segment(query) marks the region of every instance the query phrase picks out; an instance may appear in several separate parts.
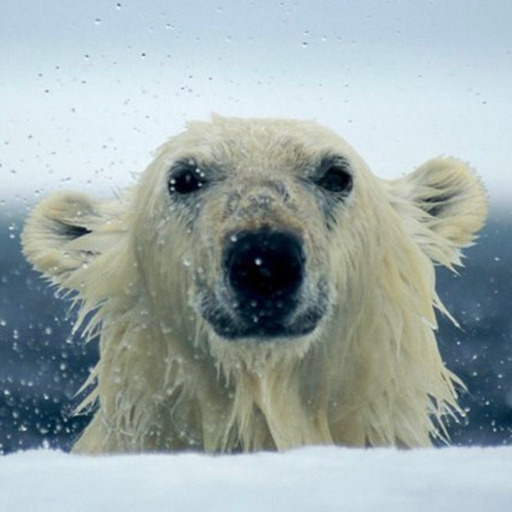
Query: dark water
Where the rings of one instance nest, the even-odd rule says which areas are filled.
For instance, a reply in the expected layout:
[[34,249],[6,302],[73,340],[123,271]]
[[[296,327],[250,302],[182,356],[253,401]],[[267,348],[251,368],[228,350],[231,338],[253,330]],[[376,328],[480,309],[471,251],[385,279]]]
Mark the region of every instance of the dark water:
[[[53,292],[37,274],[32,272],[21,256],[19,245],[19,233],[22,217],[14,217],[9,220],[0,220],[0,452],[7,453],[17,450],[45,446],[67,449],[90,418],[86,416],[73,416],[72,411],[78,402],[74,395],[85,379],[97,356],[96,347],[70,338],[73,315],[68,313],[66,301],[56,298]],[[453,443],[459,445],[512,445],[512,221],[505,213],[494,213],[477,246],[468,250],[466,265],[457,276],[440,269],[438,290],[448,308],[461,324],[461,330],[440,318],[440,346],[447,365],[464,380],[470,390],[461,400],[468,412],[465,424],[451,424],[450,432]]]

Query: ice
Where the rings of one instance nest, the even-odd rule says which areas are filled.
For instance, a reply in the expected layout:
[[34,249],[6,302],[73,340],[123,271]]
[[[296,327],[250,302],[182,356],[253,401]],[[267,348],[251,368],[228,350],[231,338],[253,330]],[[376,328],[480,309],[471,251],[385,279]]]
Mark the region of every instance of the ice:
[[333,447],[310,447],[282,454],[274,453],[214,456],[195,454],[102,456],[96,457],[71,455],[47,450],[22,452],[4,457],[0,465],[0,510],[12,512],[23,511],[79,512],[150,511],[257,511],[372,512],[473,511],[500,512],[509,510],[512,499],[512,447],[494,448],[454,448],[401,451],[390,449],[353,449]]

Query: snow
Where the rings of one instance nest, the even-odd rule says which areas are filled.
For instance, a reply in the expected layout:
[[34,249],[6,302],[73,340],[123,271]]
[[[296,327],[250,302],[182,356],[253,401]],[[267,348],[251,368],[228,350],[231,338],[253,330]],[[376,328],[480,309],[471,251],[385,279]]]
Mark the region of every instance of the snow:
[[0,459],[0,510],[12,512],[151,511],[275,511],[356,512],[487,511],[507,511],[512,503],[512,447],[490,448],[451,448],[402,451],[391,449],[353,449],[333,447],[314,447],[295,450],[284,454],[272,453],[214,456],[195,454],[124,455],[95,457],[72,455],[54,451],[20,452]]

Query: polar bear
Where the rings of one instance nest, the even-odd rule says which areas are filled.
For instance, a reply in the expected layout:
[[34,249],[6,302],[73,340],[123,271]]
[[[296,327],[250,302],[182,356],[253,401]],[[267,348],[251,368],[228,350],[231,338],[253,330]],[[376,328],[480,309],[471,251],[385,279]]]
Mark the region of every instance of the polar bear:
[[444,366],[436,343],[436,310],[448,315],[435,290],[435,265],[460,265],[460,249],[471,244],[487,215],[486,193],[478,177],[465,164],[452,158],[431,159],[409,175],[389,181],[377,178],[349,144],[323,126],[307,121],[213,117],[211,121],[190,123],[184,132],[164,143],[136,185],[114,200],[98,201],[79,193],[58,193],[39,204],[30,215],[22,236],[24,253],[33,266],[82,304],[78,324],[85,339],[99,338],[100,358],[86,385],[95,384],[83,407],[95,407],[94,417],[73,448],[84,453],[197,450],[213,453],[285,449],[310,444],[333,444],[349,446],[428,446],[435,438],[447,439],[444,418],[460,413],[456,396],[463,383]]

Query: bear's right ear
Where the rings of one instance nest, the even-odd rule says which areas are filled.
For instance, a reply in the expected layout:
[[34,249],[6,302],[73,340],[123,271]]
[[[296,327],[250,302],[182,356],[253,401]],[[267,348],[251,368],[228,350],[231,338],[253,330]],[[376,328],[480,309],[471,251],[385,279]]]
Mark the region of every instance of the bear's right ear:
[[99,231],[114,231],[104,228],[112,213],[106,204],[94,200],[83,194],[66,192],[68,193],[58,193],[41,202],[31,213],[26,223],[21,237],[24,254],[30,263],[54,283],[62,285],[73,271],[89,263],[105,250],[105,237],[98,236]]

